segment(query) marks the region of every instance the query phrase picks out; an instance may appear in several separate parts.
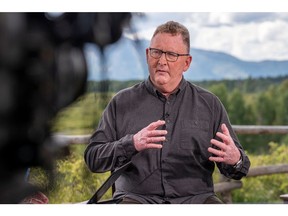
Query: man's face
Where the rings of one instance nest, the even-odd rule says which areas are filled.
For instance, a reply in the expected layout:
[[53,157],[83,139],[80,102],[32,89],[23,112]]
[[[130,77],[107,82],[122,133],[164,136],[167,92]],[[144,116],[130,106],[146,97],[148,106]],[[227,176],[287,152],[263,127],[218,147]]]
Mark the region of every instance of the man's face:
[[[153,84],[163,93],[170,93],[175,90],[178,86],[182,78],[183,73],[188,69],[192,60],[192,56],[179,56],[177,61],[173,62],[167,61],[164,52],[159,59],[154,58],[150,56],[149,47],[146,51],[146,55],[150,77]],[[182,39],[181,35],[172,36],[171,34],[165,33],[159,33],[152,39],[150,44],[150,48],[155,48],[167,52],[167,51],[176,53],[181,54],[187,54],[187,49]]]

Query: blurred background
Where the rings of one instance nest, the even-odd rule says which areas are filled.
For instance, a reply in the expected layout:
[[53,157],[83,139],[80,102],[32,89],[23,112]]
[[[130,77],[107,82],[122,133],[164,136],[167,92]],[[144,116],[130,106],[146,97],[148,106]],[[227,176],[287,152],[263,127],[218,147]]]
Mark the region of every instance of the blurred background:
[[[88,199],[107,177],[109,173],[101,175],[88,173],[82,159],[86,140],[97,125],[102,112],[110,99],[117,91],[141,81],[148,76],[145,59],[145,50],[149,45],[149,39],[156,26],[168,20],[174,20],[184,23],[189,29],[191,33],[191,53],[193,60],[191,67],[185,74],[186,79],[215,93],[222,101],[228,112],[231,121],[234,126],[284,126],[284,132],[266,129],[256,133],[249,129],[244,133],[238,133],[239,139],[251,158],[253,167],[285,165],[285,169],[277,173],[276,166],[274,175],[266,174],[252,178],[243,179],[241,187],[232,191],[230,200],[234,203],[281,203],[280,195],[287,193],[287,149],[288,139],[287,135],[288,115],[288,81],[286,40],[281,40],[282,36],[286,34],[287,13],[137,13],[132,16],[130,29],[124,29],[122,37],[117,42],[106,47],[104,51],[105,64],[103,64],[101,52],[98,47],[92,44],[86,44],[85,51],[88,66],[87,93],[80,100],[58,114],[53,127],[53,131],[62,135],[76,135],[69,137],[77,139],[77,135],[82,134],[84,144],[70,145],[76,155],[69,160],[76,160],[70,164],[68,160],[62,161],[59,172],[63,172],[67,178],[72,178],[63,182],[58,181],[58,189],[54,191],[58,201],[51,197],[51,202],[75,202]],[[215,174],[215,182],[220,181],[219,174]],[[280,34],[275,34],[277,28],[283,30]],[[108,192],[105,198],[109,198],[112,192]],[[63,198],[59,198],[59,193],[63,194]],[[70,192],[72,197],[67,196]]]
[[[35,48],[43,47],[43,40],[36,44],[39,34],[29,35],[19,41],[14,47],[20,46],[22,50],[29,48],[29,54],[33,57],[20,62],[10,62],[6,52],[11,46],[7,48],[1,57],[1,97],[8,99],[1,106],[1,173],[2,182],[9,197],[3,196],[3,203],[18,203],[27,196],[41,191],[46,198],[47,203],[55,204],[80,202],[89,199],[110,173],[93,174],[88,171],[83,160],[83,153],[90,135],[96,127],[103,110],[113,95],[118,91],[143,80],[149,75],[146,66],[145,52],[156,26],[169,20],[179,21],[190,29],[191,45],[190,53],[193,58],[190,70],[185,73],[186,79],[215,93],[222,101],[228,112],[232,125],[281,126],[288,126],[288,41],[288,13],[280,12],[210,12],[134,12],[125,14],[117,22],[111,22],[114,12],[97,19],[91,19],[92,13],[83,13],[81,18],[72,13],[70,18],[64,13],[49,13],[18,16],[19,12],[7,19],[1,14],[1,28],[11,26],[5,30],[16,29],[15,25],[10,25],[11,17],[23,25],[18,26],[22,33],[26,34],[35,21],[40,30],[50,36],[45,39],[49,52],[35,54]],[[251,159],[252,167],[288,164],[288,133],[237,134],[240,140]],[[286,172],[243,179],[242,186],[230,192],[232,203],[281,203],[279,196],[288,192],[288,176]],[[62,34],[65,28],[61,27],[56,32],[52,30],[64,14],[65,21],[71,24],[71,20],[82,20],[81,25],[69,25],[73,33],[68,36]],[[11,109],[11,91],[19,83],[23,94],[17,94],[19,108]],[[43,74],[32,80],[24,77],[30,77],[31,72],[38,74],[38,59],[46,59]],[[28,189],[12,186],[18,185],[18,181],[6,187],[10,177],[22,180],[29,185]],[[19,137],[19,130],[8,135],[14,139],[7,138],[7,131],[5,125],[9,125],[9,130],[14,131],[19,124],[23,131]],[[102,34],[111,25],[119,27],[115,34],[110,28],[109,34]],[[99,31],[85,31],[81,35],[82,26],[91,29],[94,24]],[[47,58],[56,50],[61,51],[57,58]],[[15,146],[20,148],[23,158],[15,154]],[[215,183],[221,180],[220,173],[215,173]],[[11,119],[6,117],[5,110],[9,111]],[[25,86],[25,82],[34,85],[33,88]],[[111,197],[111,192],[108,192],[103,199]],[[1,30],[1,42],[6,38]],[[34,41],[23,46],[22,41]],[[25,142],[32,144],[22,149]],[[28,132],[24,129],[33,124]],[[10,71],[14,71],[14,76],[10,77]],[[21,164],[14,163],[16,157]],[[13,116],[18,110],[20,115]],[[2,42],[1,49],[6,47]],[[73,65],[66,69],[65,65]],[[34,90],[41,91],[37,95]],[[28,17],[30,22],[24,21]],[[70,58],[66,58],[68,52]],[[21,71],[23,75],[18,77]]]

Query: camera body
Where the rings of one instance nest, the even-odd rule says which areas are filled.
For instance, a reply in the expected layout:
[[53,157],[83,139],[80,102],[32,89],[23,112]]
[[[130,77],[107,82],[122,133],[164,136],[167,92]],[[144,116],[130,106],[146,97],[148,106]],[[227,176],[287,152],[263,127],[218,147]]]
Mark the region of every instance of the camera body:
[[18,203],[27,196],[34,193],[37,189],[25,182],[24,178],[27,168],[37,166],[50,170],[60,147],[51,137],[51,121],[60,110],[70,104],[85,92],[87,79],[87,66],[83,48],[86,43],[96,43],[102,50],[109,44],[116,42],[121,37],[123,27],[129,23],[132,14],[126,13],[65,13],[57,15],[42,13],[0,13],[0,96],[1,100],[0,109],[0,203]]

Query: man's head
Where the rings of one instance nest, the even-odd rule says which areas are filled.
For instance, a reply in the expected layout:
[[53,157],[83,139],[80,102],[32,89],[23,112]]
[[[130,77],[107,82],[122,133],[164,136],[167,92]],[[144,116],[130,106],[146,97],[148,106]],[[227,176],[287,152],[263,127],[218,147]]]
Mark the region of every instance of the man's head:
[[181,35],[183,40],[183,42],[187,48],[186,52],[189,53],[190,49],[190,35],[188,29],[183,25],[177,22],[172,21],[168,21],[168,22],[157,27],[152,37],[153,38],[159,33],[167,33],[173,35],[171,36]]
[[150,47],[146,49],[146,55],[150,77],[151,81],[159,91],[166,95],[168,95],[174,91],[178,86],[182,78],[184,72],[187,71],[193,58],[189,55],[190,45],[190,37],[188,29],[180,23],[172,21],[170,21],[157,27],[153,35],[150,43]]

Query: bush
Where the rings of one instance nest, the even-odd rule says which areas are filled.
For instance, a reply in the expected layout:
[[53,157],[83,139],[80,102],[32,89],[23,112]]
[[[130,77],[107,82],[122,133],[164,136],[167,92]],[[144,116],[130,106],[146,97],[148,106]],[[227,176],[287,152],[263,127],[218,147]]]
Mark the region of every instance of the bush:
[[[80,144],[71,146],[72,150],[70,155],[66,158],[56,161],[55,168],[51,173],[42,169],[36,168],[32,168],[30,176],[30,182],[42,188],[44,193],[48,196],[50,204],[71,203],[76,203],[85,201],[90,199],[98,188],[100,187],[107,177],[108,177],[109,173],[98,174],[92,173],[89,171],[83,159],[83,155],[84,149],[86,145]],[[103,197],[103,199],[107,199],[111,197],[111,191],[108,191]],[[54,172],[53,178],[49,183],[49,179],[51,176]]]
[[[36,168],[32,169],[30,181],[34,184],[36,184],[43,188],[49,199],[49,203],[75,203],[84,201],[90,199],[95,192],[109,175],[109,173],[99,174],[91,173],[86,166],[83,159],[83,153],[86,146],[82,144],[71,146],[72,153],[66,158],[57,161],[55,167],[55,176],[53,180],[53,184],[49,187],[47,183],[48,178],[44,171]],[[282,194],[288,193],[288,174],[274,174],[276,175],[271,175],[247,178],[242,178],[243,186],[241,189],[237,189],[232,192],[233,203],[280,203],[282,202],[279,197]],[[251,162],[251,167],[278,164],[288,164],[288,149],[287,145],[274,143],[272,141],[269,145],[270,149],[267,155],[249,155]],[[104,195],[103,199],[111,198],[111,191],[109,191]],[[214,178],[219,179],[219,173],[216,172]]]
[[[284,203],[279,197],[280,195],[288,193],[288,174],[277,174],[254,177],[242,178],[243,188],[233,191],[232,195],[233,199],[233,203],[272,203]],[[268,144],[270,148],[268,154],[262,155],[249,155],[251,162],[251,167],[263,166],[268,165],[284,164],[288,164],[288,149],[287,145],[283,144],[279,144],[272,142]]]

